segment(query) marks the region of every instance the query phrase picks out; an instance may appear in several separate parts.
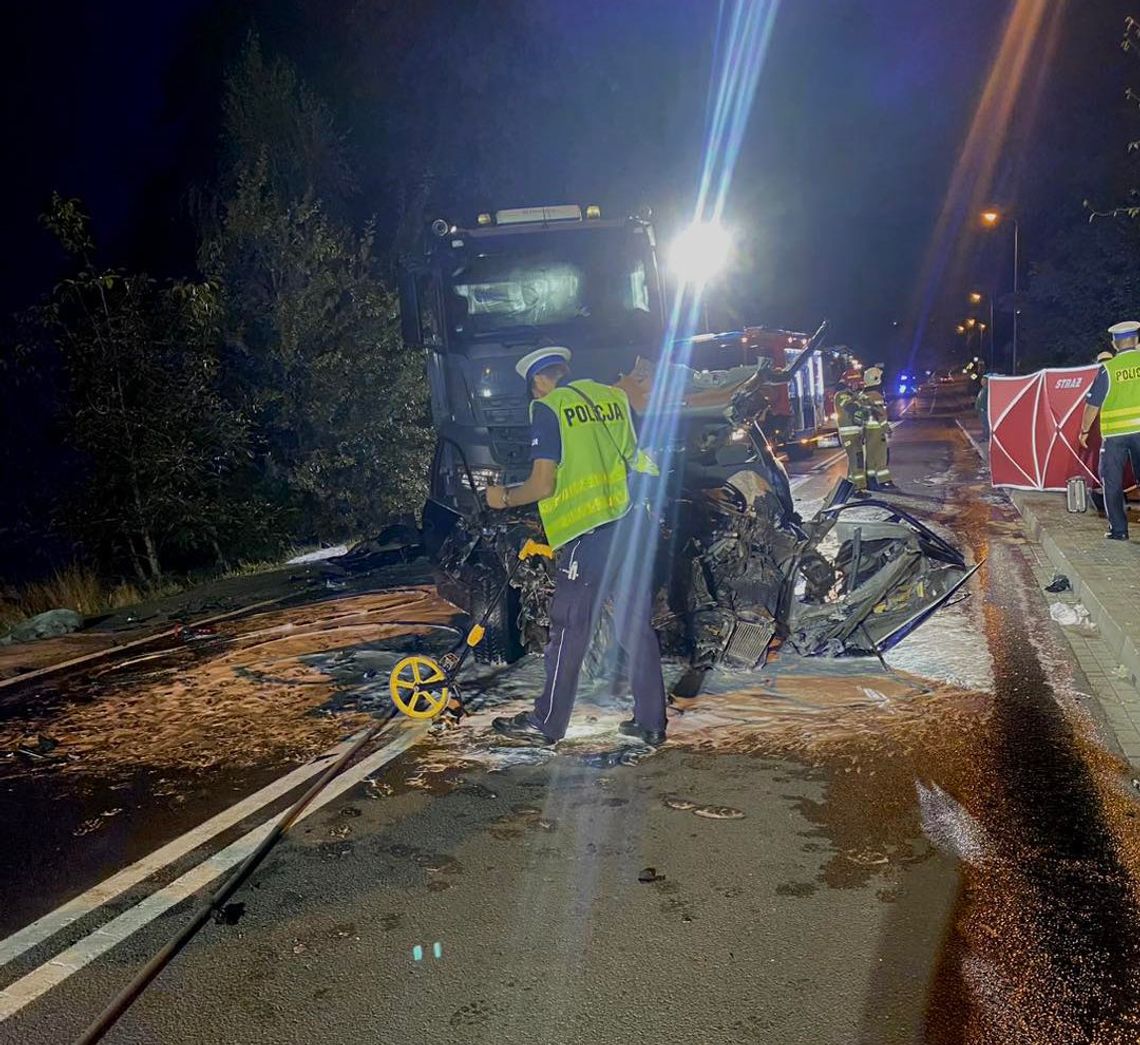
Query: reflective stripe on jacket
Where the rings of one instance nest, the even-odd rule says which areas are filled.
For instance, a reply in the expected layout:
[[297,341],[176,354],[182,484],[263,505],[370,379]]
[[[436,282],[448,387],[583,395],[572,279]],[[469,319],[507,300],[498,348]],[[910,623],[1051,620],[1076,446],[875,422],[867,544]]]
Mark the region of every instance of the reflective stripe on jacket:
[[632,470],[657,475],[656,467],[646,454],[638,449],[627,396],[621,389],[588,380],[578,380],[555,389],[541,400],[558,418],[561,441],[561,459],[557,467],[554,493],[537,505],[549,543],[555,550],[594,528],[622,518],[630,510],[628,472]]

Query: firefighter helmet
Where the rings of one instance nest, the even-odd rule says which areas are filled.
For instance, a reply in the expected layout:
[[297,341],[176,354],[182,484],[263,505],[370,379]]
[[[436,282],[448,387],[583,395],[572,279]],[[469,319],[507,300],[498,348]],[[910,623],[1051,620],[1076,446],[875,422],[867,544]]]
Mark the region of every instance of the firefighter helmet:
[[845,371],[840,379],[840,383],[845,386],[853,389],[863,385],[863,374],[858,368],[852,367]]

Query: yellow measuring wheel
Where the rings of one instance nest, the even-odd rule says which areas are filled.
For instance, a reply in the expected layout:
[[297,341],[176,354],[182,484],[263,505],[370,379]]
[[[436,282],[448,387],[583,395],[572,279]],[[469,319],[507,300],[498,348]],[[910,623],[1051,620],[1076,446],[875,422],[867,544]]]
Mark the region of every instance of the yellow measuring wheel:
[[421,719],[433,718],[447,707],[449,696],[449,679],[437,662],[427,656],[411,655],[400,660],[390,674],[390,694],[397,708],[404,714],[412,718]]
[[490,601],[479,622],[471,626],[465,637],[438,661],[424,655],[410,655],[399,661],[390,674],[390,694],[396,706],[403,714],[416,719],[434,718],[449,707],[458,717],[464,713],[455,679],[468,653],[482,641],[490,614],[506,592],[521,562],[535,556],[553,559],[552,548],[528,538],[519,552],[517,560],[512,566],[494,598]]

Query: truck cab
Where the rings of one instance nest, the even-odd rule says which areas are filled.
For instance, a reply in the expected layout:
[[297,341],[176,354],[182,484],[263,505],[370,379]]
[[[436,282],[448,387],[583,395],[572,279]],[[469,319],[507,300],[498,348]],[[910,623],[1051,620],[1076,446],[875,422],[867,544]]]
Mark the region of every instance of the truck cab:
[[480,214],[475,224],[465,228],[441,218],[433,223],[420,253],[402,266],[400,299],[404,341],[426,351],[433,423],[438,436],[430,481],[429,499],[462,513],[487,484],[523,482],[529,472],[529,399],[514,365],[525,353],[544,345],[561,345],[572,349],[574,374],[610,383],[632,367],[637,357],[657,358],[664,337],[665,315],[652,225],[644,218],[603,219],[597,206],[568,205],[512,209]]

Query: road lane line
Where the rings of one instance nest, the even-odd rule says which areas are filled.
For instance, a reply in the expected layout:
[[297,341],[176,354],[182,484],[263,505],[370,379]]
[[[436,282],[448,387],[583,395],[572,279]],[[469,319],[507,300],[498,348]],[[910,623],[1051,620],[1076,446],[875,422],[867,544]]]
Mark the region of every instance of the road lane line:
[[[835,463],[846,458],[846,451],[842,450],[812,467],[808,472],[791,478],[789,482],[790,491],[794,492],[811,480],[819,477],[823,474]],[[892,433],[905,423],[905,418],[893,422],[889,422],[889,426]]]
[[[246,834],[48,961],[0,991],[0,1022],[7,1019],[173,907],[185,900],[246,859],[289,810],[285,810]],[[298,823],[341,795],[413,745],[427,733],[430,724],[406,725],[402,735],[336,777],[299,817]]]
[[823,474],[836,462],[846,457],[846,451],[840,451],[814,466],[811,470],[803,474],[791,478],[789,484],[790,490],[794,492],[810,481],[818,478]]
[[105,904],[300,785],[325,769],[329,761],[339,757],[360,734],[352,737],[308,763],[294,770],[63,904],[0,942],[0,967]]

